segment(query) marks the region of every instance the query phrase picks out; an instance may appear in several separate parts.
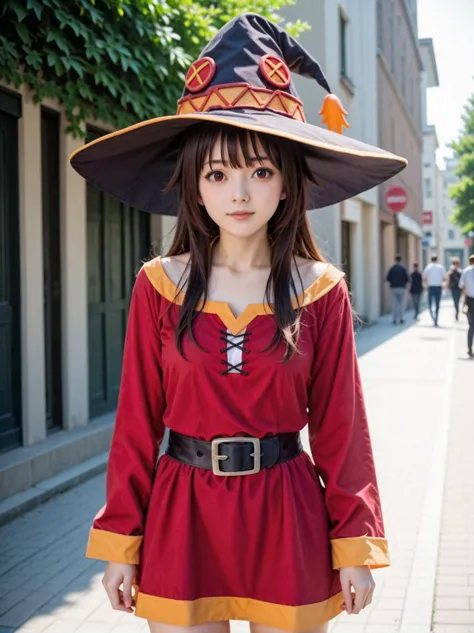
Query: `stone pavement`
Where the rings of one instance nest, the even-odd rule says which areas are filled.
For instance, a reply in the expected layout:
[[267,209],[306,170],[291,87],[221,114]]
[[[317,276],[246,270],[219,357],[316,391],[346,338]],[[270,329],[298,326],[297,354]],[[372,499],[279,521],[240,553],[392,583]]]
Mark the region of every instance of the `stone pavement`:
[[474,461],[473,457],[474,441],[474,410],[473,406],[474,380],[474,358],[471,362],[465,357],[466,343],[463,331],[461,340],[457,339],[456,354],[456,367],[451,406],[451,419],[449,435],[449,448],[446,472],[442,523],[437,574],[436,597],[436,608],[434,618],[434,633],[474,633]]
[[[435,330],[425,312],[416,327],[408,318],[406,326],[392,326],[387,318],[357,334],[360,361],[393,565],[388,569],[375,571],[377,587],[373,605],[358,616],[342,616],[330,626],[330,633],[429,633],[433,620],[435,633],[474,633],[474,520],[474,499],[471,494],[474,469],[471,453],[474,437],[472,398],[474,367],[465,357],[465,322],[454,324],[450,303],[443,303],[440,326]],[[84,549],[91,519],[104,499],[104,477],[99,475],[0,528],[0,633],[134,633],[148,630],[146,623],[132,616],[111,611],[100,583],[104,563],[84,559]],[[248,631],[246,623],[233,623],[233,633]],[[443,488],[446,498],[443,511]]]

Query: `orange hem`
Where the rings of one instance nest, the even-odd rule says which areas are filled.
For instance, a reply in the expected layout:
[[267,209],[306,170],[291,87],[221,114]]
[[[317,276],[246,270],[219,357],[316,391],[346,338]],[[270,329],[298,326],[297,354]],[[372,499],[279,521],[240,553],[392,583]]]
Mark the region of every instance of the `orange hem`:
[[261,601],[249,598],[235,597],[212,597],[200,598],[192,601],[168,599],[138,592],[136,600],[135,616],[172,625],[187,627],[208,622],[235,620],[243,620],[294,632],[307,631],[334,618],[342,613],[343,594],[339,593],[322,602],[298,606],[291,606]]
[[140,556],[140,549],[143,537],[141,536],[129,536],[92,528],[90,531],[86,554],[86,557],[101,560],[126,564],[139,564]]
[[[235,317],[227,303],[209,300],[202,307],[202,312],[211,313],[218,315],[231,333],[237,336],[256,316],[265,315],[273,315],[272,307],[267,303],[249,304],[239,316]],[[295,309],[306,306],[320,299],[330,291],[346,274],[330,264],[328,264],[324,272],[312,284],[291,301]],[[183,303],[183,291],[178,292],[178,288],[167,275],[161,261],[161,256],[156,258],[144,264],[143,268],[150,282],[158,293],[166,299],[179,305]]]
[[390,559],[387,540],[385,538],[364,536],[362,537],[332,539],[331,542],[333,566],[334,569],[339,569],[343,567],[362,566],[368,566],[372,569],[375,569],[390,566]]

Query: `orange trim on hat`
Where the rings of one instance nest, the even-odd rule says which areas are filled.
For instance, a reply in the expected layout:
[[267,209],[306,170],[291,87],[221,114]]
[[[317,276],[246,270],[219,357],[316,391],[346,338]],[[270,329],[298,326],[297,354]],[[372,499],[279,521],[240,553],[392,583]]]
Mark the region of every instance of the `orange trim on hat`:
[[207,112],[214,109],[225,110],[248,108],[259,110],[270,110],[276,113],[281,114],[302,122],[306,122],[302,101],[293,95],[282,90],[272,90],[264,88],[256,88],[247,83],[240,82],[215,86],[203,93],[186,95],[178,101],[177,115],[193,114],[199,112]]

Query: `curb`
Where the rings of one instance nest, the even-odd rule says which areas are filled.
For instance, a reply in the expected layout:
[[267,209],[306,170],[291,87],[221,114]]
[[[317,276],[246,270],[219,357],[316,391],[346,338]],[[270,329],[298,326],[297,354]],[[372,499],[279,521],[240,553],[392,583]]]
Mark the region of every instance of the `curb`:
[[0,502],[0,526],[13,520],[22,514],[38,506],[51,498],[57,494],[64,492],[89,479],[106,471],[108,452],[104,452],[88,460],[61,473],[43,481],[22,492],[13,495]]

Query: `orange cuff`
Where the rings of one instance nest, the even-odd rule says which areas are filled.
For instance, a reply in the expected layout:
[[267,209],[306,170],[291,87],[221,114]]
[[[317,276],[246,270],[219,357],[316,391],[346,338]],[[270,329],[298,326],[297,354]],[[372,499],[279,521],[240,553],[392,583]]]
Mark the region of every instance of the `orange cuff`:
[[141,536],[129,536],[92,528],[90,531],[86,554],[86,557],[105,561],[129,564],[139,564],[140,556],[140,549],[143,537]]
[[368,566],[372,569],[386,567],[390,565],[390,560],[387,541],[385,538],[363,536],[363,537],[331,539],[333,569],[339,569],[343,567],[362,566]]

